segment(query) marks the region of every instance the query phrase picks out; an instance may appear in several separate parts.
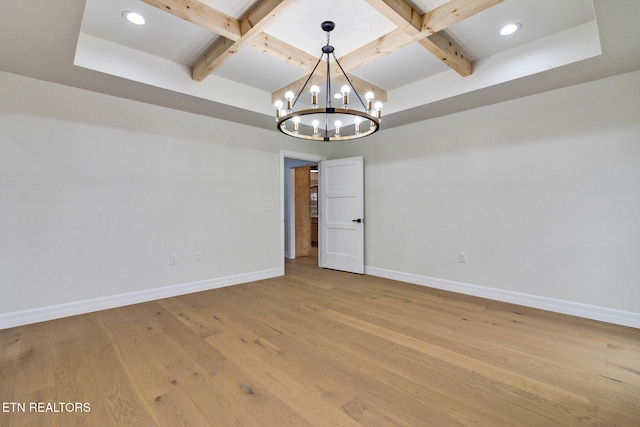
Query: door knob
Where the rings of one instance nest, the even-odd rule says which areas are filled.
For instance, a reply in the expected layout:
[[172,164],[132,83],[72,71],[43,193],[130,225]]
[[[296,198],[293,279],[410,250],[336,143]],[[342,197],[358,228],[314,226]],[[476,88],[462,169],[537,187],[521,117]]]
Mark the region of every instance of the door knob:
[[364,221],[360,218],[357,219],[353,219],[352,222],[361,223]]

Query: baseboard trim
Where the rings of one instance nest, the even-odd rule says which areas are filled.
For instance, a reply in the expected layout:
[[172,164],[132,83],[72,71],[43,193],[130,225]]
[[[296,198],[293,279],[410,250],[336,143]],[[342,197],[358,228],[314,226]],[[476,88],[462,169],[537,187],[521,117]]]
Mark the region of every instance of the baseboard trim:
[[629,327],[640,328],[640,313],[629,312],[602,307],[522,293],[436,278],[375,267],[365,266],[365,274],[448,291],[516,304],[545,310]]
[[58,305],[0,314],[0,330],[50,320],[114,308],[176,296],[250,282],[281,276],[283,271],[279,268],[258,271],[169,286],[141,291],[115,295],[88,300],[72,302]]

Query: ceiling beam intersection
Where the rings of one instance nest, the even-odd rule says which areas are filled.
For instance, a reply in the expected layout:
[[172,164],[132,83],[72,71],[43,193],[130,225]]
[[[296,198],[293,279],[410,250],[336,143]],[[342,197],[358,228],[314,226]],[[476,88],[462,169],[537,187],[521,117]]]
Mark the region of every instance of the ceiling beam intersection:
[[233,18],[197,0],[141,0],[144,2],[211,31],[221,36],[192,68],[192,78],[197,81],[201,81],[233,55],[246,45],[251,44],[252,39],[261,35],[263,30],[286,8],[298,0],[260,0],[240,19]]
[[259,0],[245,16],[238,21],[238,25],[240,29],[240,37],[231,43],[221,42],[215,44],[192,68],[192,76],[193,80],[200,81],[204,79],[233,55],[235,54],[243,47],[250,44],[252,39],[259,36],[264,28],[266,28],[278,15],[283,10],[298,0]]
[[[439,32],[450,26],[505,0],[452,0],[422,15],[403,0],[366,0],[368,4],[396,25],[410,38],[400,42],[400,35],[392,35],[398,45],[396,49],[417,41],[444,63],[463,77],[470,75],[472,71],[472,64],[448,38]],[[387,54],[390,49],[378,49],[374,46],[369,46],[365,52],[359,52],[359,58],[352,61],[360,66],[374,59],[372,53],[377,57]]]

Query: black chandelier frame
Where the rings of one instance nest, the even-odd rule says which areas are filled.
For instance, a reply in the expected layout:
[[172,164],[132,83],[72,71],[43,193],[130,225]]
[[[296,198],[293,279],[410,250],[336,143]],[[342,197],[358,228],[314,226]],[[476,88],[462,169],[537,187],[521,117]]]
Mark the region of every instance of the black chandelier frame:
[[[380,128],[380,109],[374,111],[371,100],[367,99],[367,105],[363,100],[335,55],[335,49],[330,43],[330,34],[335,28],[335,23],[331,21],[326,21],[321,24],[321,28],[327,33],[327,44],[322,47],[322,53],[309,76],[293,101],[289,100],[287,104],[287,110],[276,109],[277,128],[283,133],[292,137],[315,141],[342,141],[362,138],[377,132]],[[331,55],[362,106],[364,111],[347,108],[335,108],[332,104],[331,89],[330,63]],[[327,75],[325,108],[316,105],[312,108],[295,111],[293,109],[312,78],[318,67],[326,56],[326,69]],[[353,116],[361,119],[353,124],[348,124],[342,128],[329,129],[330,117]],[[308,123],[302,124],[303,130],[313,129],[313,132],[308,134],[301,132],[299,120],[293,121],[297,118],[306,116],[318,117],[316,119],[325,119],[323,128],[308,125]],[[361,122],[366,127],[367,121],[369,125],[367,130],[360,131]],[[344,106],[348,103],[347,95],[343,94]],[[340,133],[343,129],[348,129],[350,133]]]

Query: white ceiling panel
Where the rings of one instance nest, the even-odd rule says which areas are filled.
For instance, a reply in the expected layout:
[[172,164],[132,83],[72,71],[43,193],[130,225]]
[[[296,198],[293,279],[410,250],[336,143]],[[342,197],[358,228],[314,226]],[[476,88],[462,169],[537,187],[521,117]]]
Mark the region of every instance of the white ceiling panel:
[[389,20],[370,8],[364,0],[299,0],[283,12],[274,23],[265,32],[312,55],[319,57],[322,52],[321,48],[326,44],[326,34],[321,28],[321,23],[328,20],[335,22],[336,26],[331,35],[331,43],[335,48],[335,55],[339,58],[380,37],[396,28]]
[[227,0],[198,0],[202,3],[225,14],[234,18],[239,19],[248,11],[249,11],[255,2],[254,0],[235,0],[231,1]]
[[[81,30],[82,32],[134,49],[185,65],[191,65],[219,36],[203,28],[176,17],[139,1],[131,0],[87,0]],[[133,11],[141,13],[146,19],[147,23],[143,26],[132,25],[121,16],[124,11]]]
[[239,50],[232,58],[227,61],[216,71],[216,75],[227,79],[246,84],[252,87],[270,92],[277,90],[291,82],[303,77],[307,73],[299,68],[283,62],[249,47],[246,47]]
[[[448,67],[431,54],[423,47],[417,44],[411,44],[400,49],[374,62],[365,65],[358,68],[353,71],[354,75],[387,90],[392,90],[411,82],[424,79],[439,73],[449,71]],[[411,64],[411,66],[406,66],[406,64]]]
[[[475,60],[488,57],[507,50],[590,21],[595,19],[592,0],[539,0],[535,1],[527,0],[507,0],[494,7],[451,26],[444,31],[450,38],[470,59]],[[496,32],[507,23],[522,23],[522,29],[513,35],[507,36],[501,36]]]

